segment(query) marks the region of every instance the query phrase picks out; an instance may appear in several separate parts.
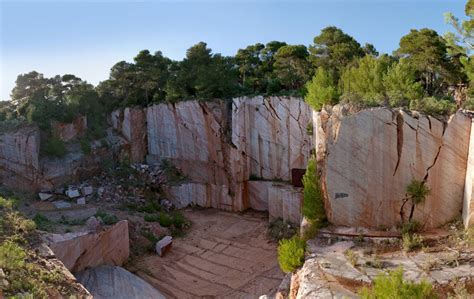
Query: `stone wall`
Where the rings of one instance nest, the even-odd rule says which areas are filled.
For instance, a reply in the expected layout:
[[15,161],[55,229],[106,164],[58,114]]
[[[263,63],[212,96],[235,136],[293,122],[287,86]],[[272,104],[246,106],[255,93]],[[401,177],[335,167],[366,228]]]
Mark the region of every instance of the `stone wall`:
[[462,209],[471,123],[471,119],[460,111],[452,116],[444,123],[432,117],[381,108],[367,109],[351,115],[343,106],[336,106],[330,111],[323,111],[315,115],[318,166],[322,173],[322,182],[326,197],[326,205],[329,221],[337,225],[376,228],[390,228],[400,223],[402,214],[407,218],[410,212],[411,204],[406,204],[402,212],[402,203],[406,195],[406,187],[413,180],[424,181],[431,191],[424,204],[417,205],[413,218],[423,224],[425,228],[437,227],[457,217]]

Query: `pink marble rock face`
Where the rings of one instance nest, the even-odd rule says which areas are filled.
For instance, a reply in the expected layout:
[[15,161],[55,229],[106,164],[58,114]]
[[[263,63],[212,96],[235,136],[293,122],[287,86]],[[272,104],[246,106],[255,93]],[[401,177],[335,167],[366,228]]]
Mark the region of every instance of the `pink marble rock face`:
[[46,237],[46,240],[58,259],[62,261],[67,268],[72,272],[77,272],[92,267],[103,265],[110,265],[119,266],[124,264],[127,260],[129,256],[129,244],[128,221],[123,220],[104,231],[97,233],[71,233],[63,235],[58,235],[52,234]]
[[[323,172],[322,181],[327,198],[326,207],[330,221],[338,225],[377,228],[390,228],[400,223],[401,219],[400,212],[407,185],[413,180],[424,181],[431,191],[424,204],[418,205],[414,214],[414,219],[420,222],[427,228],[437,227],[457,217],[462,210],[471,125],[471,119],[459,111],[444,124],[433,117],[420,115],[416,118],[402,111],[394,111],[383,108],[376,108],[362,111],[351,115],[345,115],[343,106],[335,106],[330,114],[324,111],[316,115],[316,142],[319,165]],[[409,203],[405,210],[405,215],[409,214]]]

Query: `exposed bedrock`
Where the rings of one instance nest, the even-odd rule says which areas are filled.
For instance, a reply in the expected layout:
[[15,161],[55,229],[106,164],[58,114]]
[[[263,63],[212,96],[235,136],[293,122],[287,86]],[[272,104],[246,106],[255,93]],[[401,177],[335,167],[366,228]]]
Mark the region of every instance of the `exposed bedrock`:
[[67,268],[72,272],[76,272],[81,271],[87,268],[96,267],[102,265],[120,266],[127,262],[129,255],[129,244],[128,221],[124,220],[105,230],[100,232],[86,232],[68,233],[60,235],[56,234],[49,234],[45,236],[45,240],[58,259],[62,261]]
[[335,106],[331,112],[324,111],[315,115],[316,127],[316,142],[319,166],[322,172],[323,189],[326,196],[326,203],[329,220],[336,225],[355,226],[374,228],[389,228],[401,223],[401,214],[409,215],[410,204],[405,205],[406,211],[401,212],[403,200],[406,196],[406,187],[413,180],[424,181],[431,191],[424,204],[417,205],[413,217],[427,228],[437,227],[459,216],[462,211],[471,125],[471,118],[460,112],[452,115],[446,123],[429,116],[418,115],[414,117],[403,111],[394,111],[384,108],[367,109],[352,115],[346,114],[344,106]]
[[[227,101],[204,102],[185,101],[174,104],[159,104],[144,108],[127,108],[113,112],[107,139],[109,146],[102,148],[96,144],[90,156],[74,150],[61,159],[40,158],[40,133],[36,126],[26,126],[0,133],[0,184],[26,190],[50,189],[100,169],[100,161],[106,156],[125,158],[132,162],[160,163],[163,159],[171,161],[188,179],[186,183],[168,186],[171,199],[179,206],[190,204],[233,211],[241,211],[249,207],[259,210],[268,210],[272,216],[295,220],[301,209],[301,190],[289,186],[292,169],[305,168],[312,149],[316,152],[328,219],[336,225],[357,226],[371,228],[390,228],[400,223],[402,216],[410,215],[411,203],[402,207],[407,185],[413,180],[424,181],[431,191],[425,203],[416,206],[413,217],[429,228],[438,226],[462,214],[466,225],[473,224],[474,158],[474,138],[471,133],[471,118],[466,112],[458,112],[444,122],[433,117],[384,108],[376,108],[350,113],[341,105],[315,113],[299,98],[283,97],[242,97]],[[288,206],[288,198],[295,198],[291,203],[291,212],[278,208]]]
[[128,156],[123,158],[128,158],[130,162],[136,163],[140,163],[144,162],[147,152],[147,142],[146,119],[146,115],[144,109],[134,107],[136,108],[126,108],[123,110],[117,110],[111,113],[111,119],[112,127],[126,140],[124,150]]
[[148,163],[155,163],[167,158],[190,179],[191,183],[171,187],[170,192],[179,205],[193,203],[203,206],[239,211],[250,207],[249,196],[249,179],[289,181],[292,168],[305,168],[311,148],[311,137],[307,132],[307,127],[312,121],[312,111],[301,99],[272,97],[266,98],[260,97],[248,98],[235,98],[230,106],[222,102],[201,103],[196,101],[181,102],[176,104],[161,104],[147,108]]
[[16,188],[30,190],[29,185],[37,179],[39,168],[40,170],[39,162],[40,136],[38,127],[34,126],[24,126],[14,130],[10,130],[0,133],[0,181],[2,185],[9,186],[13,186]]

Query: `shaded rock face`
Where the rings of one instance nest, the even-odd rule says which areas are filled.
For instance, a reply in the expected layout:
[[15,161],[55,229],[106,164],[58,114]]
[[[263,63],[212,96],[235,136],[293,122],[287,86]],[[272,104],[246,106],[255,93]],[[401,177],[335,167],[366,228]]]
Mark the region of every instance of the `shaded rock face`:
[[87,130],[87,116],[79,116],[70,123],[53,122],[52,127],[53,135],[58,136],[62,140],[66,142],[77,138],[84,135]]
[[123,110],[117,110],[111,113],[113,128],[121,134],[127,141],[125,148],[129,160],[133,163],[142,163],[145,159],[147,151],[146,116],[144,110],[140,108],[126,108]]
[[33,125],[26,125],[10,131],[0,132],[0,184],[4,186],[23,191],[30,191],[35,192],[41,190],[51,190],[65,183],[69,183],[97,173],[104,158],[111,156],[111,150],[101,146],[95,146],[90,155],[84,155],[77,144],[66,156],[60,158],[40,157],[40,131],[38,127]]
[[120,267],[108,266],[102,266],[86,270],[77,274],[78,280],[87,288],[94,298],[99,299],[117,298],[118,299],[163,299],[165,298],[161,293],[139,277]]
[[67,268],[72,272],[78,272],[90,267],[96,267],[102,265],[110,265],[119,266],[124,264],[127,260],[129,256],[129,244],[128,221],[123,220],[103,232],[95,233],[71,233],[62,235],[50,234],[46,237],[46,240],[58,259],[62,261]]
[[428,116],[413,117],[402,111],[394,111],[383,108],[370,109],[351,115],[346,115],[343,106],[335,106],[331,112],[324,111],[315,115],[316,149],[319,167],[322,172],[322,183],[326,198],[326,208],[329,220],[336,225],[376,228],[389,228],[401,223],[401,214],[407,217],[412,204],[407,204],[402,214],[401,211],[403,200],[406,196],[406,187],[413,180],[423,181],[431,190],[424,204],[417,205],[413,218],[423,224],[425,228],[437,227],[451,220],[461,214],[471,125],[471,119],[459,111],[445,123]]
[[30,183],[36,180],[40,168],[39,163],[40,135],[39,130],[36,126],[26,126],[16,130],[0,133],[0,183],[6,186],[13,186],[16,188],[29,190]]

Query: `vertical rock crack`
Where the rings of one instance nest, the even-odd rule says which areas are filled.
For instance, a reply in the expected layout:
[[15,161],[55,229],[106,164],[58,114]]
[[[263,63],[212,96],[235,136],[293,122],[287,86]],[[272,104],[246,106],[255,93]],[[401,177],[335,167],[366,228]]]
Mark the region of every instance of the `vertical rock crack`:
[[395,175],[399,166],[403,150],[403,130],[404,120],[402,115],[399,111],[396,116],[397,130],[397,161],[393,174],[394,177]]

